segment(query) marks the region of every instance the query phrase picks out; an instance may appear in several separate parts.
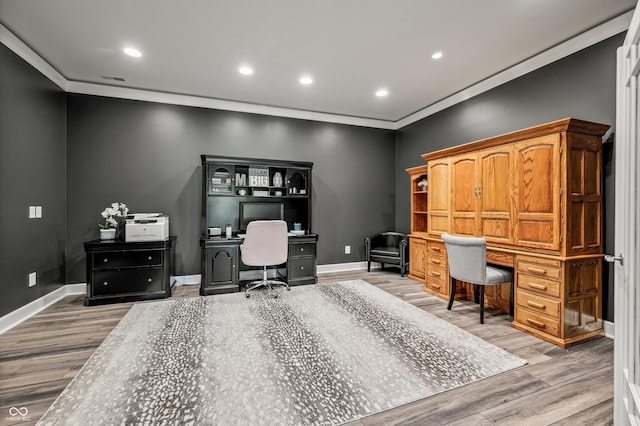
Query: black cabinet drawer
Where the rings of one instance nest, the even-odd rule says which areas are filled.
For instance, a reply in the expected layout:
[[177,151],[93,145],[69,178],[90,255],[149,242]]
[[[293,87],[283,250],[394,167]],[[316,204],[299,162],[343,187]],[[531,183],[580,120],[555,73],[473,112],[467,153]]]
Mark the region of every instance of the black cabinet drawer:
[[98,252],[93,254],[93,269],[100,270],[127,267],[150,266],[162,266],[162,251],[154,250],[142,250],[140,251],[112,252]]
[[315,256],[316,243],[302,243],[300,244],[289,244],[289,257],[302,256]]
[[298,258],[291,258],[290,260],[287,275],[288,273],[288,280],[293,280],[305,277],[315,277],[315,257],[302,257]]
[[157,268],[134,269],[112,270],[95,272],[93,276],[92,296],[110,295],[128,293],[154,292],[163,290],[163,268]]

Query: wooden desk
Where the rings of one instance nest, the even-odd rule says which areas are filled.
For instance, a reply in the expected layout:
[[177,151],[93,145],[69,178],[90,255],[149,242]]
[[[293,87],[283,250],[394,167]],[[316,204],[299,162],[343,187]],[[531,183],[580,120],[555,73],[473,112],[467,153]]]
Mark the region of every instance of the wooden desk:
[[[217,237],[202,237],[200,241],[202,256],[202,274],[200,295],[207,295],[237,292],[241,291],[243,275],[248,275],[246,279],[258,279],[262,276],[254,276],[250,274],[250,268],[241,263],[240,246],[243,240],[235,235],[231,238]],[[286,268],[279,268],[278,272],[285,277],[289,285],[313,284],[317,282],[317,265],[316,254],[318,235],[314,234],[300,236],[290,236]]]

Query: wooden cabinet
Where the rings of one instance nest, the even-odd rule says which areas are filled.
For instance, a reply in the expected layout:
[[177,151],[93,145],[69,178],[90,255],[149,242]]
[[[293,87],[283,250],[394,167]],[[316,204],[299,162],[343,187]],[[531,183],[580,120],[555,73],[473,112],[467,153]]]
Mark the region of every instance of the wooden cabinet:
[[422,282],[426,279],[426,240],[428,225],[427,219],[428,213],[428,180],[427,165],[405,169],[410,176],[410,186],[411,202],[410,206],[411,216],[411,231],[409,235],[409,278]]
[[[442,253],[432,250],[442,233],[485,237],[488,245],[488,262],[513,267],[515,283],[514,326],[563,347],[593,338],[602,333],[601,306],[602,243],[601,138],[609,126],[568,118],[488,139],[423,155],[427,163],[429,179],[427,226],[427,273],[425,284],[436,295],[443,286],[438,280],[444,275],[435,263],[442,262]],[[487,305],[508,310],[510,297],[508,286],[498,286],[486,292]]]
[[99,240],[89,241],[84,244],[86,256],[87,292],[84,303],[87,306],[118,302],[145,300],[170,297],[173,284],[171,277],[173,273],[175,236],[168,240],[153,242],[126,242],[118,240]]

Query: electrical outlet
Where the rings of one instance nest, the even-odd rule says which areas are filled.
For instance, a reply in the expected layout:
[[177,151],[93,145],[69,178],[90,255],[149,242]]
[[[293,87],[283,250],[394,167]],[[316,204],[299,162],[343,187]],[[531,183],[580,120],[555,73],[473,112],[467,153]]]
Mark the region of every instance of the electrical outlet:
[[346,245],[344,250],[345,254],[350,254],[350,246]]
[[42,218],[42,206],[35,206],[35,218]]
[[31,272],[28,277],[29,287],[32,287],[36,285],[37,283],[37,276],[36,272]]
[[35,218],[36,216],[36,206],[29,206],[29,212],[28,217],[31,218]]

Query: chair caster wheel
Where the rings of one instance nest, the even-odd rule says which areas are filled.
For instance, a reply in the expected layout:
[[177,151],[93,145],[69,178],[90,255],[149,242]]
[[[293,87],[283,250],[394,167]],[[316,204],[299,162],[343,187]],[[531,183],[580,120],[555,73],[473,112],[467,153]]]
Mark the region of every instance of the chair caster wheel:
[[278,298],[278,294],[274,294],[274,298],[278,299],[276,298]]
[[245,298],[249,298],[250,296],[247,292],[245,295]]

